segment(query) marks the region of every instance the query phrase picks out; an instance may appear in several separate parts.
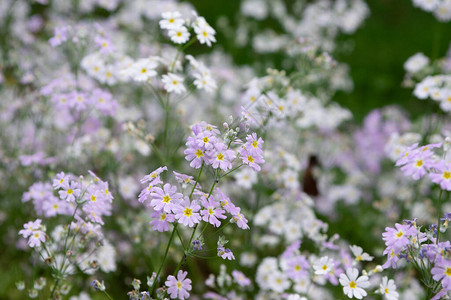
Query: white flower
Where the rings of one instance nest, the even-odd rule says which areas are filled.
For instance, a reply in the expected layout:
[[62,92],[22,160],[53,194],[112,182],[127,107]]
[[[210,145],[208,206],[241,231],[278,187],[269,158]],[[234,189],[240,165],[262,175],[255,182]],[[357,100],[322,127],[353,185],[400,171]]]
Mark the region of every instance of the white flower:
[[182,77],[172,73],[168,73],[167,75],[163,75],[162,82],[164,83],[164,87],[167,92],[171,93],[173,92],[177,94],[180,94],[186,91],[186,89],[184,85],[183,84],[184,79]]
[[316,275],[324,275],[330,272],[331,269],[333,265],[333,260],[325,256],[326,257],[321,257],[321,258],[317,260],[313,266]]
[[155,58],[147,58],[143,59],[140,59],[134,63],[128,68],[124,70],[125,75],[134,80],[139,82],[146,81],[153,77],[157,75],[157,73],[155,70],[158,65],[158,64]]
[[207,75],[207,76],[202,75],[202,74],[197,73],[193,75],[196,79],[194,81],[195,86],[199,89],[204,89],[208,92],[210,92],[214,91],[217,87],[215,80],[211,77]]
[[426,66],[429,62],[429,58],[427,57],[422,53],[418,53],[407,59],[407,60],[404,64],[404,68],[407,72],[411,73],[415,73],[419,71]]
[[354,245],[352,246],[350,246],[350,248],[355,257],[356,261],[372,261],[374,257],[373,257],[366,253],[363,253],[363,249],[361,247]]
[[168,12],[162,13],[163,20],[160,20],[159,24],[162,30],[163,29],[172,29],[177,28],[182,26],[185,22],[181,17],[181,16],[180,12],[176,11],[172,12]]
[[269,281],[270,287],[273,291],[277,292],[282,293],[287,289],[290,287],[290,282],[285,274],[279,271],[272,272],[274,273],[269,274],[270,278]]
[[413,93],[416,97],[420,99],[424,99],[428,98],[430,94],[430,90],[434,85],[434,81],[432,77],[426,77],[425,79],[416,85],[414,90]]
[[244,168],[237,172],[234,172],[234,177],[236,181],[235,181],[237,185],[245,189],[249,189],[251,188],[253,184],[257,182],[257,172],[250,168]]
[[343,292],[350,298],[354,298],[361,299],[368,294],[363,288],[369,288],[370,284],[367,276],[363,276],[359,277],[358,275],[359,271],[354,268],[349,268],[346,270],[346,274],[342,273],[339,278],[340,283],[343,287]]
[[168,34],[172,41],[177,44],[181,44],[185,43],[189,40],[190,34],[185,26],[179,26],[169,30]]
[[215,35],[216,31],[207,23],[203,17],[198,17],[194,23],[193,26],[194,30],[196,34],[197,38],[201,44],[206,44],[211,47],[211,42],[216,42]]
[[445,91],[441,93],[440,106],[442,110],[447,111],[451,111],[451,90],[447,89]]
[[378,291],[380,293],[384,296],[385,299],[390,300],[398,300],[399,296],[399,294],[396,290],[396,286],[393,279],[388,280],[387,276],[383,277],[383,278]]

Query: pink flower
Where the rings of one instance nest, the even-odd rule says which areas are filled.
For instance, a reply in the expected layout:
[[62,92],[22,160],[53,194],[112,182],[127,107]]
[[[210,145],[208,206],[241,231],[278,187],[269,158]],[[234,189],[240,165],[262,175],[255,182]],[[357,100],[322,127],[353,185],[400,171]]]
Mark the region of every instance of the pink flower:
[[188,293],[192,288],[190,279],[185,279],[187,275],[186,271],[179,270],[177,276],[177,278],[171,275],[169,275],[165,284],[168,288],[168,292],[172,300],[177,298],[182,300],[189,297],[191,295]]

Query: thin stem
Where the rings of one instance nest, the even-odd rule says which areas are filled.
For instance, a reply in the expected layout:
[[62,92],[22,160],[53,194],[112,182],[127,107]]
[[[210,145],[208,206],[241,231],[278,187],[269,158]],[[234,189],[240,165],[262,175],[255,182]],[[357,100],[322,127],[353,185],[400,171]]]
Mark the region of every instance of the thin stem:
[[174,228],[172,232],[166,248],[164,256],[157,273],[154,281],[150,290],[149,289],[149,294],[152,295],[162,269],[168,254],[169,249],[175,234],[177,229],[178,223],[174,223]]
[[109,292],[104,291],[103,292],[108,299],[113,300],[113,298],[107,293]]
[[52,299],[56,290],[57,287],[60,279],[58,278],[57,278],[51,292],[50,298]]
[[178,229],[176,229],[176,232],[180,240],[182,246],[185,251],[186,251],[186,248],[183,242],[182,236],[181,235]]
[[441,215],[441,200],[443,192],[442,188],[440,191],[438,202],[438,206],[437,209],[438,213],[437,230],[437,245],[439,242],[440,231]]
[[239,166],[234,168],[226,173],[220,176],[220,178],[222,178],[228,175],[234,171],[238,169],[245,164],[240,164]]
[[193,193],[198,183],[203,170],[204,164],[205,164],[204,161],[203,161],[198,175],[195,183],[190,194],[189,198],[191,201]]

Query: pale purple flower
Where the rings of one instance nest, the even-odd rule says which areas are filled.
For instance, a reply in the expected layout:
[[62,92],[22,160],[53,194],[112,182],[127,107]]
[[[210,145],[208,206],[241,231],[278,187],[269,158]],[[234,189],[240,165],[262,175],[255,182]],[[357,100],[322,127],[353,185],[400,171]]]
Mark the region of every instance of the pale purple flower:
[[441,281],[443,288],[448,289],[446,290],[451,290],[451,261],[443,258],[438,258],[440,259],[437,259],[434,266],[431,271],[432,276],[433,274],[433,279],[436,281]]
[[439,162],[435,164],[433,169],[437,170],[436,171],[432,171],[429,175],[431,181],[440,185],[441,189],[449,191],[451,191],[451,163],[445,163],[445,161],[441,160]]
[[243,146],[240,150],[239,152],[243,163],[248,165],[253,169],[256,171],[260,171],[261,169],[262,168],[258,165],[264,163],[265,161],[262,156],[262,154],[258,154]]
[[202,145],[196,142],[190,143],[189,146],[187,141],[188,148],[184,151],[186,161],[190,161],[190,166],[197,169],[201,167],[202,163],[202,162],[206,161],[205,158],[206,154],[204,152]]
[[239,285],[243,287],[249,286],[251,284],[251,280],[244,275],[241,271],[235,270],[231,272],[233,279]]
[[195,200],[191,202],[188,198],[184,198],[186,199],[179,205],[174,209],[175,217],[178,221],[180,223],[186,226],[192,227],[196,224],[200,222],[201,218],[199,213],[197,212],[199,211],[201,207],[197,203]]
[[217,227],[219,227],[221,223],[222,222],[217,219],[224,219],[227,217],[224,215],[225,211],[217,206],[219,206],[219,203],[214,200],[212,196],[210,196],[208,200],[204,196],[202,200],[202,205],[204,208],[200,213],[202,216],[202,220],[211,224]]
[[158,178],[161,173],[167,170],[167,167],[165,166],[161,167],[160,167],[150,173],[142,178],[140,182],[142,183],[151,182]]
[[309,275],[310,265],[304,255],[296,255],[288,260],[286,266],[286,270],[285,270],[290,279],[295,280]]
[[54,31],[54,35],[53,37],[49,39],[49,42],[52,47],[55,47],[61,44],[68,39],[68,30],[67,26],[62,26],[64,27],[55,27]]
[[61,172],[56,175],[55,179],[53,179],[53,188],[56,189],[63,188],[68,184],[69,178],[70,177],[66,176],[64,172]]
[[33,231],[32,236],[31,234],[28,241],[28,245],[32,248],[41,246],[41,243],[45,243],[46,236],[45,232],[44,232],[40,230],[35,230],[37,231]]
[[244,216],[245,215],[241,214],[239,211],[233,215],[233,222],[236,222],[237,226],[242,229],[249,229],[249,226],[247,225],[248,221]]
[[41,228],[41,224],[42,220],[41,219],[37,219],[33,222],[34,221],[30,221],[26,223],[22,226],[25,228],[19,231],[19,235],[21,235],[25,238],[28,238],[31,234],[32,236],[33,232],[38,230]]
[[222,246],[218,246],[217,251],[218,256],[219,256],[224,259],[233,260],[235,260],[235,258],[231,250]]
[[264,142],[262,138],[257,137],[256,133],[252,133],[252,134],[246,136],[246,142],[244,146],[247,150],[248,148],[249,153],[253,154],[257,156],[262,154],[263,153],[262,148],[262,146]]
[[58,192],[60,197],[62,200],[66,200],[68,202],[74,202],[76,198],[80,196],[81,192],[80,186],[78,182],[72,181],[66,186],[62,188],[64,189]]
[[163,187],[163,189],[159,187],[155,187],[153,192],[151,194],[151,201],[150,205],[157,211],[163,210],[168,213],[172,211],[182,200],[183,196],[181,193],[177,193],[177,188],[167,183]]
[[235,206],[232,202],[230,198],[224,194],[222,192],[219,188],[216,188],[216,199],[219,200],[221,207],[227,212],[233,215],[240,212],[240,208]]
[[401,249],[410,244],[409,236],[416,236],[418,230],[414,226],[404,225],[396,223],[394,228],[386,227],[385,230],[386,230],[382,235],[385,242],[386,246],[390,248]]
[[150,216],[154,218],[151,222],[150,220],[150,225],[152,225],[152,229],[156,231],[162,232],[170,230],[169,229],[169,223],[170,223],[174,222],[175,218],[174,214],[163,212],[165,211],[154,211]]
[[179,269],[177,276],[177,278],[171,275],[169,275],[165,284],[168,288],[168,293],[172,300],[177,298],[182,300],[189,297],[191,295],[187,292],[192,289],[191,282],[192,282],[190,279],[186,278],[187,274],[186,270],[185,272]]
[[214,148],[208,151],[208,154],[210,158],[210,163],[214,169],[217,169],[218,167],[224,171],[226,171],[232,168],[232,161],[235,157],[235,152],[232,150],[227,149],[227,147],[224,143],[220,142],[215,144]]

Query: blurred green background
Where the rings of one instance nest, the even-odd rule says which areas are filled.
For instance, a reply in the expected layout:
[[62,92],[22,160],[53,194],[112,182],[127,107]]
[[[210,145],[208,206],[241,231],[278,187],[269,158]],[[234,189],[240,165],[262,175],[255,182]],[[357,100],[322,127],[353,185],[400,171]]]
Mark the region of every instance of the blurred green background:
[[[451,23],[441,23],[431,14],[413,6],[412,1],[408,0],[371,0],[366,2],[370,9],[370,15],[354,35],[341,35],[339,39],[351,45],[353,50],[334,53],[334,57],[339,61],[347,63],[350,67],[350,73],[354,82],[354,90],[350,93],[341,92],[336,95],[335,100],[352,111],[357,121],[361,121],[368,112],[375,108],[391,104],[398,104],[410,112],[413,118],[420,115],[426,110],[426,103],[412,97],[411,89],[402,88],[401,84],[405,73],[403,65],[407,58],[418,52],[422,52],[432,59],[445,56],[451,40]],[[209,0],[196,0],[191,2],[197,9],[200,15],[204,15],[211,24],[216,24],[218,17],[226,15],[234,22],[234,17],[239,9],[241,1],[232,1],[222,0],[213,2]],[[254,53],[245,51],[234,46],[233,41],[220,41],[225,37],[218,33],[218,44],[222,44],[227,53],[231,53],[235,61],[240,64],[252,63],[260,57]],[[262,26],[278,26],[271,23]],[[284,1],[289,4],[295,1]]]

